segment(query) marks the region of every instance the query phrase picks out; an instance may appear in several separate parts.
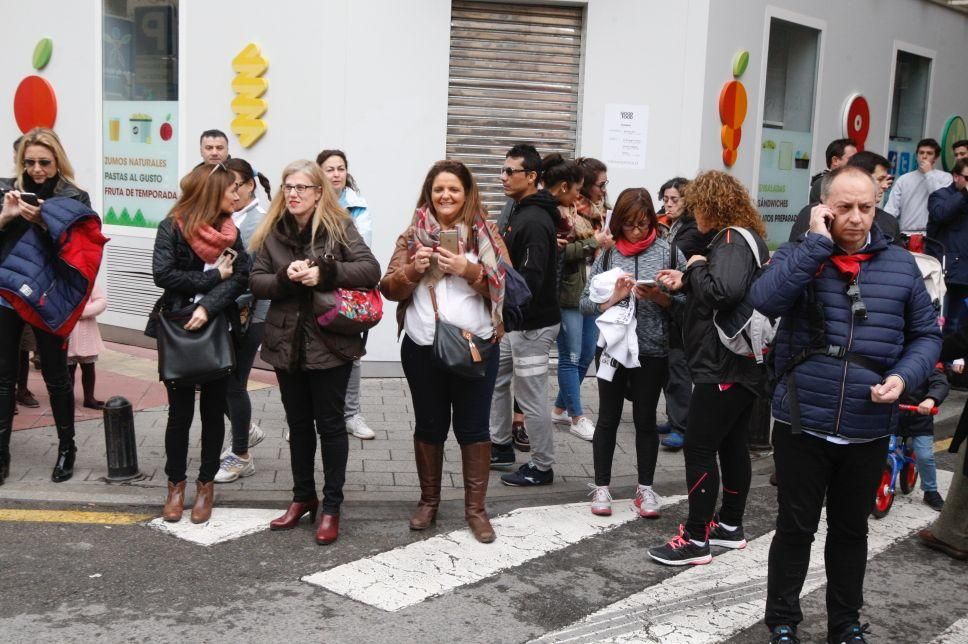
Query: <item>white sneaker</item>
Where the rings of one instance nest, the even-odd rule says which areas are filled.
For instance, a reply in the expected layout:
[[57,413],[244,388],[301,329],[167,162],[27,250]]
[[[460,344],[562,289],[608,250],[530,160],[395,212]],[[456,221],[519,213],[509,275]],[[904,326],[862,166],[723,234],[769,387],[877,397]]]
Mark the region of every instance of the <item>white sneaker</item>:
[[284,432],[283,437],[286,442],[290,442],[290,431],[288,427],[287,427]]
[[600,516],[610,516],[612,513],[611,505],[612,499],[608,486],[599,486],[589,483],[587,487],[591,490],[589,494],[592,498],[590,507],[592,514]]
[[551,417],[553,423],[560,424],[564,424],[571,425],[571,419],[567,412],[567,411],[559,414],[552,410]]
[[254,460],[251,455],[248,458],[244,459],[230,452],[229,456],[222,460],[219,470],[215,476],[214,481],[217,483],[225,483],[234,481],[239,478],[251,476],[255,473]]
[[660,514],[661,499],[654,491],[651,486],[638,485],[634,501],[635,508],[640,517],[651,518],[658,518]]
[[572,424],[569,431],[572,435],[587,441],[592,441],[595,430],[595,425],[586,417],[582,416],[577,423]]
[[248,439],[248,445],[250,448],[256,446],[265,439],[265,432],[257,425],[253,423],[250,427]]
[[363,415],[357,414],[346,419],[345,423],[347,432],[359,439],[366,440],[370,440],[375,438],[375,432],[367,425]]

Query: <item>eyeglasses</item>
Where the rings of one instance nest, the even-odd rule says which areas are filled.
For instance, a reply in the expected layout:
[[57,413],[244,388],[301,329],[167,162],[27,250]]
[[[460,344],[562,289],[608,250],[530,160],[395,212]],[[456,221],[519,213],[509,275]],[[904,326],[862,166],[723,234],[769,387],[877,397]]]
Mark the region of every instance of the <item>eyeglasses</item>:
[[298,184],[283,184],[281,188],[284,194],[287,194],[294,191],[298,195],[302,195],[307,189],[312,188],[317,189],[321,186],[314,185]]
[[503,167],[501,170],[501,175],[513,176],[516,173],[524,172],[528,172],[528,170],[524,168],[516,169],[508,167]]
[[968,174],[961,174],[960,176],[964,179],[968,180]]
[[24,158],[24,167],[31,167],[37,165],[44,168],[51,166],[53,163],[52,159],[34,159]]
[[649,226],[649,221],[641,221],[636,223],[628,224],[623,224],[622,229],[626,231],[631,231],[637,229],[643,230],[648,230]]
[[680,197],[672,196],[664,196],[660,198],[663,203],[670,203],[675,204],[679,202],[680,201]]
[[606,180],[602,182],[597,184],[594,184],[597,188],[604,191],[609,182],[610,181]]

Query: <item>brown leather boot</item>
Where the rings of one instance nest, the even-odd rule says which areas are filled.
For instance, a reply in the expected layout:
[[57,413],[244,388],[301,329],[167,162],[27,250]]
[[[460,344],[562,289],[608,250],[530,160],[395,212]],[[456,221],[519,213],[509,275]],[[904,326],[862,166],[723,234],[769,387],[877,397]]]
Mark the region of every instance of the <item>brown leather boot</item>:
[[414,439],[415,458],[421,491],[421,497],[416,510],[410,518],[409,524],[410,530],[425,530],[434,523],[440,500],[443,456],[444,452],[444,445],[424,442]]
[[212,481],[205,483],[196,480],[196,496],[195,501],[190,518],[192,523],[198,524],[207,522],[211,516],[214,497],[214,482]]
[[168,494],[163,511],[163,520],[167,522],[176,522],[180,521],[183,515],[184,505],[184,496],[186,484],[186,480],[176,483],[168,482]]
[[491,525],[486,512],[485,501],[490,469],[491,442],[487,441],[461,446],[464,485],[465,493],[465,518],[472,532],[477,540],[483,543],[491,543],[496,539],[496,535]]

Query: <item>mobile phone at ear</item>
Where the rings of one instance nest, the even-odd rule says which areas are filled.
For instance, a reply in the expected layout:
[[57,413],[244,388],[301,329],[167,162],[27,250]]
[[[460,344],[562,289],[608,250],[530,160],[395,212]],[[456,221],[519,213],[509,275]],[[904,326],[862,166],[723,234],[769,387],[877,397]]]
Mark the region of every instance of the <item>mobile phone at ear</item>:
[[440,232],[440,238],[439,247],[443,248],[454,254],[459,253],[459,239],[457,230],[446,230]]
[[27,192],[20,192],[20,199],[24,202],[30,205],[35,206],[40,206],[39,201],[37,196],[35,193]]

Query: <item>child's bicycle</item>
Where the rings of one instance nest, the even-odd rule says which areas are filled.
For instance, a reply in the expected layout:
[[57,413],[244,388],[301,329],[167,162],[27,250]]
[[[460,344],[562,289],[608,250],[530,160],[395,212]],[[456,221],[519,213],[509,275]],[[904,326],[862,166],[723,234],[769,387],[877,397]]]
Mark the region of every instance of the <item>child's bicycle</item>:
[[[892,435],[889,442],[888,455],[876,493],[875,502],[872,513],[875,518],[879,519],[885,517],[889,512],[893,504],[898,486],[903,494],[908,494],[914,490],[918,476],[915,454],[909,438]],[[917,413],[917,405],[903,405],[898,406],[902,413]],[[936,415],[939,411],[937,407],[931,410],[931,415]]]

